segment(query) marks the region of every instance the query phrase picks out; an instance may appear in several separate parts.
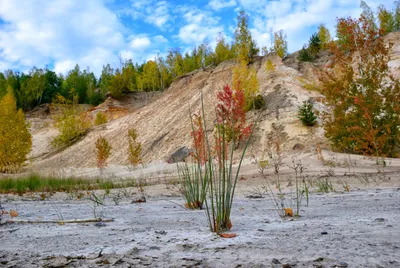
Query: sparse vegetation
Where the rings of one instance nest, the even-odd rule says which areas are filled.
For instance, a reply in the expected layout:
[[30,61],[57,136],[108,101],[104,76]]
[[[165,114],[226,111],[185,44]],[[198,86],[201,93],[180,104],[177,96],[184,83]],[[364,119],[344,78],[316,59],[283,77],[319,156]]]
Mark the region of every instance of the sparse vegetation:
[[96,114],[94,123],[96,126],[101,125],[107,123],[107,117],[105,113],[101,112],[97,112]]
[[60,95],[57,95],[57,106],[59,110],[58,114],[54,116],[55,123],[55,127],[61,132],[53,139],[51,143],[53,147],[58,148],[70,145],[86,134],[91,125],[90,121],[86,115],[78,105],[78,100],[77,95],[72,102],[70,101]]
[[137,139],[137,134],[136,130],[133,128],[128,130],[128,151],[127,149],[128,156],[128,160],[130,164],[133,168],[140,164],[142,160],[141,157],[142,149],[142,145]]
[[319,192],[326,193],[333,192],[334,190],[334,188],[332,184],[327,177],[323,178],[319,178],[316,182],[317,190]]
[[21,195],[28,192],[65,192],[102,189],[117,188],[119,187],[134,186],[130,184],[122,184],[124,183],[115,184],[111,182],[106,183],[101,180],[86,179],[74,178],[67,178],[49,177],[43,176],[36,174],[31,174],[25,177],[13,178],[4,178],[0,179],[0,193],[13,193]]
[[95,145],[97,158],[97,166],[100,170],[102,173],[102,171],[107,165],[107,161],[110,155],[112,149],[108,142],[104,137],[100,136],[96,141]]

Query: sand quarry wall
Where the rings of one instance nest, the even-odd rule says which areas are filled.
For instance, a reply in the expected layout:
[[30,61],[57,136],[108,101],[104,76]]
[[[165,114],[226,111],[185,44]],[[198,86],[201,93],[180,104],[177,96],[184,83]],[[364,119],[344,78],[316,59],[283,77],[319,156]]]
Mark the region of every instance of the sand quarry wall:
[[[129,111],[126,115],[112,120],[106,124],[92,128],[86,136],[75,144],[60,152],[48,154],[51,150],[48,146],[49,135],[55,135],[56,131],[49,129],[33,133],[34,147],[32,154],[36,156],[33,166],[37,168],[96,167],[95,141],[101,135],[107,139],[112,147],[112,152],[108,163],[118,165],[127,165],[127,130],[135,127],[139,136],[138,140],[143,144],[143,162],[166,161],[170,155],[183,146],[191,147],[192,143],[190,134],[191,128],[189,113],[189,105],[194,113],[200,111],[202,91],[205,107],[205,111],[210,137],[212,133],[212,127],[215,117],[216,93],[221,90],[225,84],[232,84],[232,71],[235,63],[233,60],[224,62],[217,66],[195,71],[177,78],[167,90],[161,94],[153,95],[149,99],[143,100],[143,96],[139,98],[139,104],[135,103],[135,98],[120,103]],[[321,127],[310,128],[303,126],[298,117],[298,107],[306,100],[313,99],[315,109],[321,112],[327,110],[322,102],[323,98],[318,92],[305,89],[304,84],[316,84],[316,73],[318,69],[324,68],[329,60],[328,55],[324,55],[317,63],[305,63],[297,61],[296,52],[282,61],[279,57],[272,55],[256,58],[250,66],[256,71],[261,93],[266,103],[266,109],[247,112],[248,122],[254,122],[258,119],[256,131],[247,152],[247,156],[255,155],[262,159],[271,147],[271,139],[279,138],[282,143],[281,149],[286,152],[292,152],[298,150],[313,151],[318,144],[326,147],[326,141]],[[390,63],[395,73],[398,74],[400,49],[400,32],[387,35],[386,39],[392,46]],[[275,66],[275,71],[266,71],[266,60],[271,60]],[[278,135],[273,134],[276,130],[280,131]],[[321,126],[321,117],[317,119]]]

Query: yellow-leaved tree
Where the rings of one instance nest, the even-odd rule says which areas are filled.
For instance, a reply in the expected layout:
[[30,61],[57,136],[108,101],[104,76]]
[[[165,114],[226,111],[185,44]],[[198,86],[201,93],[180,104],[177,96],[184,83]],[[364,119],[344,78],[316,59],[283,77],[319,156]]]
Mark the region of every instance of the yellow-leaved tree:
[[24,114],[22,110],[17,110],[16,101],[13,95],[13,91],[11,87],[8,87],[7,94],[0,99],[0,172],[10,172],[17,171],[23,164],[27,158],[27,156],[31,149],[32,145],[32,137],[29,131],[29,124],[26,122]]
[[256,74],[255,70],[247,66],[246,62],[242,61],[242,62],[236,65],[233,69],[232,85],[234,93],[242,89],[245,99],[245,110],[248,111],[254,109],[254,105],[255,105],[254,101],[259,93],[259,85]]

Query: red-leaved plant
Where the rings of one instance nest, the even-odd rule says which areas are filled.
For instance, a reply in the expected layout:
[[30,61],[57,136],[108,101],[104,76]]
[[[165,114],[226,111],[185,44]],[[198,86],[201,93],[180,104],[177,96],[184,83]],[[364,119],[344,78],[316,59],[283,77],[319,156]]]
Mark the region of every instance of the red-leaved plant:
[[246,122],[246,115],[245,104],[246,106],[245,96],[243,90],[239,89],[234,91],[227,85],[225,85],[222,91],[217,93],[217,98],[219,102],[217,105],[217,128],[224,128],[225,134],[225,139],[228,143],[232,141],[234,142],[235,148],[239,148],[240,142],[248,138],[251,132],[252,126],[251,124],[247,125]]

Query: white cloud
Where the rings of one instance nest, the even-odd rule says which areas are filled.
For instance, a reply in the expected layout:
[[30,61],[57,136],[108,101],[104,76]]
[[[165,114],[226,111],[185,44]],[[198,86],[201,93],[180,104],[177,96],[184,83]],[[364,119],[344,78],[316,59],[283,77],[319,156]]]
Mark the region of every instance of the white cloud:
[[171,18],[169,11],[170,6],[167,1],[145,0],[131,0],[131,7],[122,11],[123,13],[131,15],[132,18],[136,20],[142,20],[149,24],[156,26],[162,30],[168,23]]
[[23,69],[35,66],[41,67],[54,61],[55,71],[64,73],[77,63],[83,68],[90,66],[98,73],[103,64],[111,60],[121,48],[126,44],[122,33],[124,30],[115,14],[108,10],[100,1],[90,0],[84,1],[74,0],[69,1],[59,0],[49,1],[33,0],[29,1],[17,0],[2,0],[0,12],[0,17],[5,23],[0,29],[0,48],[1,54],[0,65],[6,68],[16,68]]
[[180,11],[183,15],[184,20],[186,23],[182,26],[180,28],[177,36],[181,42],[186,45],[190,45],[191,47],[199,45],[205,41],[209,43],[213,48],[215,45],[215,39],[220,32],[224,32],[224,27],[220,23],[220,18],[214,15],[210,12],[191,7],[181,7]]
[[[265,45],[270,46],[270,40],[268,32],[272,27],[273,31],[284,30],[288,38],[289,51],[294,51],[299,49],[307,42],[313,31],[316,31],[319,24],[324,23],[334,37],[335,31],[336,17],[356,17],[361,13],[359,0],[341,0],[337,1],[331,0],[276,0],[272,1],[262,0],[238,0],[241,6],[250,12],[250,19],[253,26],[252,33],[255,39],[260,47]],[[370,0],[365,2],[375,11],[378,5],[383,4],[389,8],[393,5],[389,0],[377,1]]]
[[230,7],[235,7],[236,5],[236,1],[234,0],[222,1],[224,0],[211,0],[208,4],[212,9],[218,11],[218,10]]
[[149,38],[147,37],[140,37],[133,39],[131,42],[131,47],[136,50],[142,50],[148,47],[151,43]]
[[205,27],[195,24],[188,24],[181,28],[180,28],[178,36],[183,43],[190,45],[198,45],[202,43],[204,41],[208,39],[209,41],[215,39],[218,33],[223,31],[223,27],[216,27],[208,28],[210,27]]

